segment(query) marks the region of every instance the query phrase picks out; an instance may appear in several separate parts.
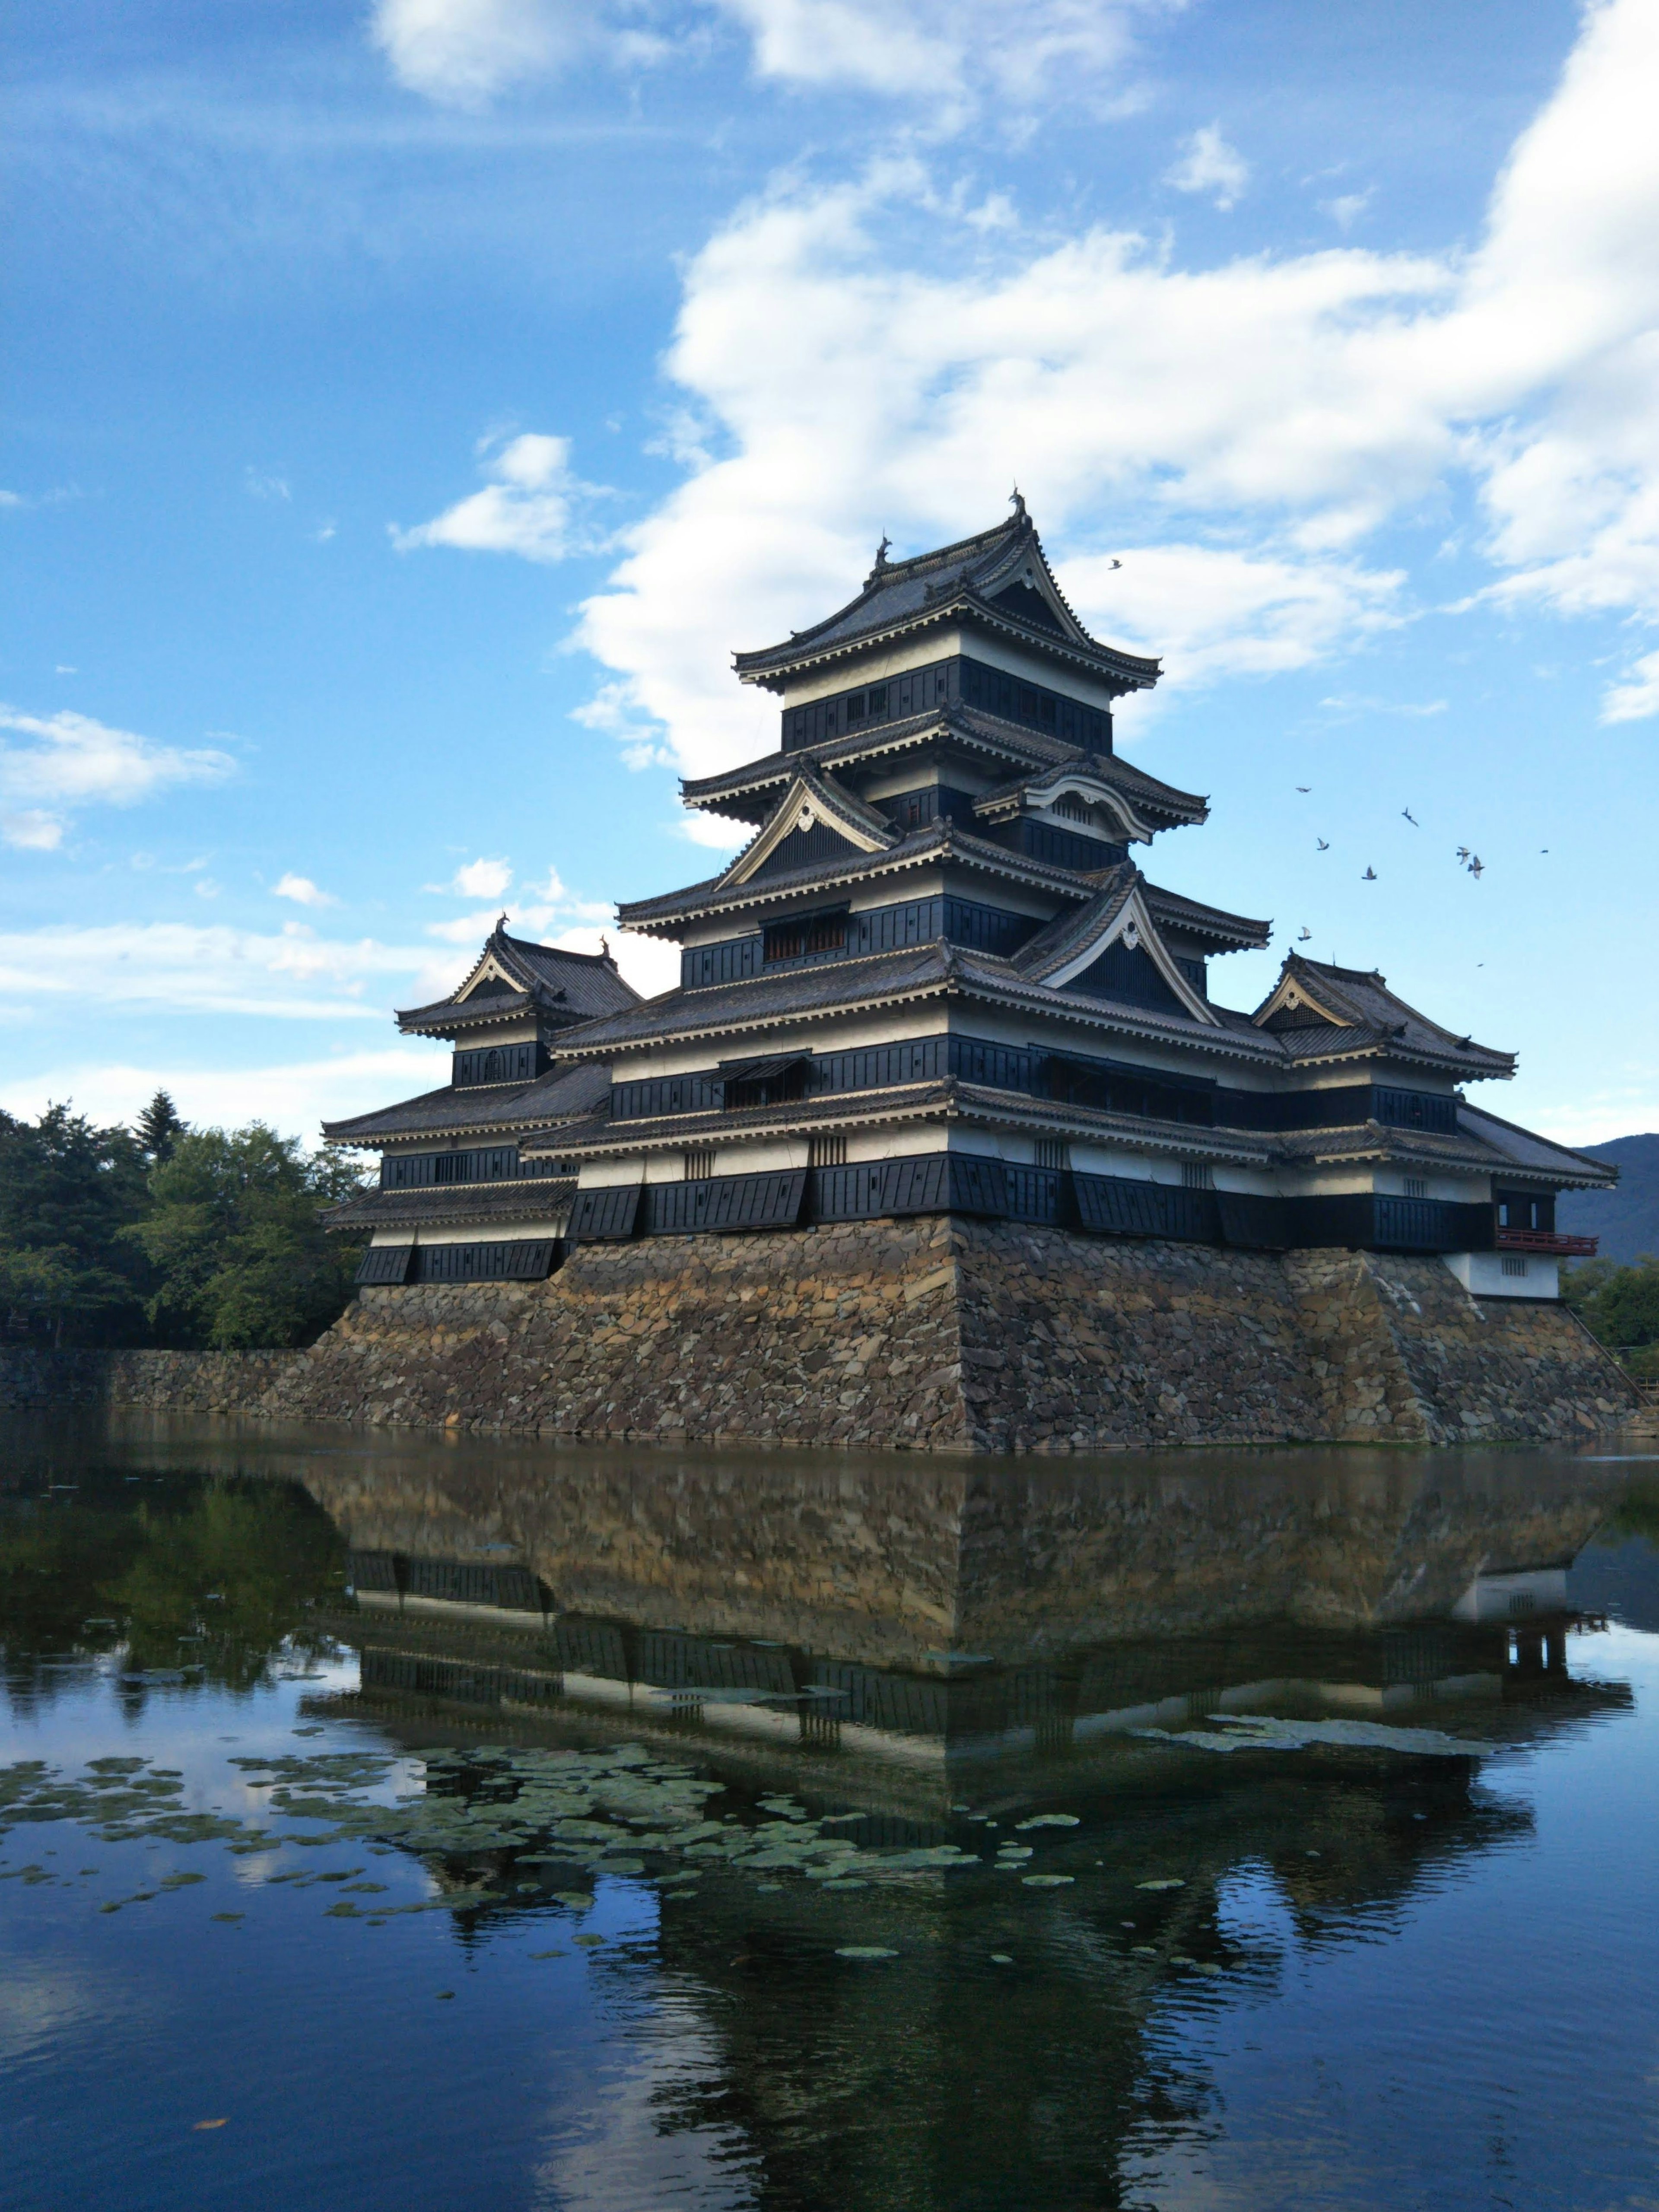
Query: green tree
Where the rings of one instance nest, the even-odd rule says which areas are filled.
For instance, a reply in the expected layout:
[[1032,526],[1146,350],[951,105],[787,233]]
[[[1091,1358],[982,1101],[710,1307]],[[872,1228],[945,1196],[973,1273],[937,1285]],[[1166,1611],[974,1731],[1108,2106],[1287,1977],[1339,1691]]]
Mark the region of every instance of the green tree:
[[159,1164],[171,1158],[179,1139],[188,1132],[189,1125],[179,1115],[172,1097],[165,1089],[158,1089],[140,1117],[135,1132],[141,1149],[153,1163]]
[[1603,1345],[1620,1354],[1633,1374],[1659,1378],[1659,1258],[1644,1255],[1632,1264],[1620,1266],[1597,1260],[1563,1272],[1563,1297]]
[[64,1104],[50,1106],[33,1124],[0,1112],[0,1309],[13,1324],[48,1336],[53,1344],[131,1341],[142,1332],[148,1274],[142,1255],[123,1233],[142,1217],[147,1203],[144,1158],[136,1139],[125,1128],[98,1128]]
[[168,1343],[228,1349],[294,1346],[311,1341],[336,1319],[348,1300],[362,1243],[327,1236],[319,1218],[324,1207],[356,1194],[361,1187],[356,1170],[333,1157],[308,1158],[298,1144],[257,1121],[239,1131],[196,1130],[182,1135],[149,1177],[150,1211],[125,1232],[149,1260],[159,1281],[145,1309],[159,1339]]

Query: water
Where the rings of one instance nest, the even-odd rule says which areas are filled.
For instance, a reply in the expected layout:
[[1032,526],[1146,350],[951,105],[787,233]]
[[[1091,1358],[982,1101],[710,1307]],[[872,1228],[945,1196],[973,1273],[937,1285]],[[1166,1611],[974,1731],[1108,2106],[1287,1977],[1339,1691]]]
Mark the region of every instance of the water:
[[1597,1454],[1219,1453],[1055,1463],[578,1449],[150,1422],[11,1425],[0,1464],[0,2203],[43,2212],[237,2208],[779,2208],[785,2212],[1019,2212],[1025,2208],[1640,2208],[1656,2204],[1659,1690],[1659,1465]]

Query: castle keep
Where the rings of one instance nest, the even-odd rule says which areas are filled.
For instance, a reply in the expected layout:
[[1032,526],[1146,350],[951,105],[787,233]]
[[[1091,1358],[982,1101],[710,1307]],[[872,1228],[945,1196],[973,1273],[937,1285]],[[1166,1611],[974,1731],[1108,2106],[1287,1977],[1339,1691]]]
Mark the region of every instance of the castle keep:
[[1459,1085],[1513,1073],[1513,1056],[1453,1035],[1389,992],[1382,975],[1289,957],[1268,1000],[1248,1014],[1212,997],[1214,964],[1269,939],[1270,926],[1161,889],[1144,867],[1159,836],[1205,821],[1207,805],[1115,756],[1114,702],[1158,680],[1158,664],[1097,642],[1072,614],[1020,502],[1001,526],[911,561],[878,560],[849,605],[773,648],[737,655],[738,675],[781,699],[779,749],[747,766],[684,786],[688,805],[753,825],[754,836],[720,876],[618,910],[622,926],[679,944],[680,988],[641,1003],[607,960],[527,944],[499,927],[452,999],[398,1017],[404,1031],[452,1039],[452,1084],[401,1106],[328,1127],[331,1140],[381,1150],[380,1189],[339,1218],[373,1232],[365,1283],[544,1279],[575,1245],[945,1214],[1260,1251],[1327,1248],[1438,1256],[1482,1298],[1557,1294],[1556,1192],[1609,1182],[1608,1170],[1468,1103]]
[[1462,1086],[1512,1074],[1513,1056],[1450,1032],[1389,991],[1382,975],[1291,957],[1254,1012],[1228,1007],[1212,988],[1228,953],[1267,944],[1270,925],[1162,888],[1149,872],[1157,839],[1206,819],[1207,804],[1116,756],[1112,708],[1160,667],[1091,638],[1070,610],[1020,501],[1007,522],[934,553],[876,564],[848,606],[735,666],[781,702],[778,748],[749,765],[684,785],[685,802],[753,830],[720,874],[618,910],[621,926],[678,945],[678,987],[641,1001],[612,963],[495,933],[450,998],[398,1016],[403,1031],[452,1042],[452,1081],[405,1103],[326,1127],[331,1142],[380,1152],[379,1187],[337,1212],[337,1228],[369,1237],[358,1304],[288,1374],[266,1411],[592,1434],[1037,1449],[1387,1435],[1404,1440],[1581,1436],[1627,1415],[1630,1388],[1558,1303],[1559,1257],[1594,1247],[1554,1231],[1556,1193],[1611,1182],[1611,1170],[1469,1103]]

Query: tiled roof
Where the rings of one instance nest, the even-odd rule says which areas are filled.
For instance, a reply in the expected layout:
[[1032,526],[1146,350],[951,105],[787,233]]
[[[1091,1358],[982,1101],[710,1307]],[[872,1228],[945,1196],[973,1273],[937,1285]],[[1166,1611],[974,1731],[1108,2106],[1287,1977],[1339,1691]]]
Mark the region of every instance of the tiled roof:
[[1415,1060],[1473,1077],[1513,1074],[1515,1055],[1475,1044],[1468,1036],[1455,1036],[1393,994],[1377,971],[1357,971],[1291,955],[1285,958],[1278,983],[1254,1017],[1258,1021],[1286,985],[1297,987],[1314,1011],[1321,1009],[1335,1018],[1274,1030],[1289,1059],[1298,1063],[1356,1054],[1390,1054]]
[[439,1189],[374,1191],[328,1210],[322,1218],[328,1231],[467,1225],[473,1223],[507,1224],[516,1222],[546,1222],[556,1218],[566,1210],[576,1184],[572,1177],[544,1176],[526,1181]]
[[1230,949],[1261,949],[1271,938],[1273,921],[1243,917],[1163,889],[1143,878],[1143,894],[1154,921],[1213,938]]
[[978,708],[953,704],[924,714],[870,726],[865,730],[823,744],[769,754],[720,775],[682,781],[681,796],[689,805],[720,812],[722,799],[771,803],[769,793],[788,783],[808,763],[836,773],[887,753],[910,750],[936,737],[955,737],[1021,772],[997,788],[1006,792],[1040,775],[1086,761],[1091,771],[1121,790],[1142,813],[1164,817],[1167,825],[1202,821],[1207,814],[1207,800],[1162,781],[1117,755],[1094,755]]
[[[568,1022],[589,1019],[636,1002],[638,994],[623,980],[609,954],[588,955],[514,938],[499,922],[464,981],[447,999],[397,1014],[398,1024],[406,1031],[434,1030],[452,1035],[459,1018],[472,1016],[491,1022],[532,1011],[556,1015]],[[520,988],[477,994],[476,1002],[464,996],[467,988],[488,961]]]
[[603,1066],[584,1065],[551,1069],[530,1083],[457,1091],[448,1086],[376,1111],[323,1125],[324,1138],[333,1143],[372,1147],[405,1136],[504,1133],[512,1129],[547,1125],[563,1117],[585,1115],[609,1099],[609,1073]]
[[896,951],[798,969],[784,969],[733,983],[668,993],[620,1015],[592,1024],[560,1040],[560,1051],[606,1055],[615,1049],[681,1036],[720,1036],[738,1028],[836,1009],[933,994],[947,987],[953,975],[947,949],[935,940]]
[[1561,1146],[1503,1120],[1483,1109],[1460,1103],[1459,1128],[1489,1148],[1510,1170],[1586,1188],[1612,1188],[1618,1180],[1618,1169],[1586,1154]]
[[1127,861],[1103,872],[1093,896],[1086,903],[1053,920],[1011,956],[1010,964],[1022,975],[1041,977],[1060,967],[1073,952],[1079,952],[1112,921],[1140,879],[1138,869]]
[[1030,1013],[1047,1013],[1150,1042],[1175,1041],[1266,1063],[1283,1061],[1279,1039],[1256,1028],[1248,1016],[1213,1006],[1214,1024],[1201,1023],[1184,1012],[1157,1012],[1099,996],[1050,987],[1024,975],[1011,962],[936,939],[901,951],[777,972],[726,985],[672,991],[622,1016],[596,1023],[561,1040],[560,1051],[613,1054],[629,1048],[677,1039],[715,1038],[845,1010],[866,1012],[873,1007],[950,994]]
[[[909,559],[890,563],[882,554],[858,596],[836,612],[773,647],[734,655],[737,671],[751,681],[882,634],[961,611],[993,615],[1049,647],[1097,661],[1127,687],[1150,687],[1160,673],[1158,661],[1101,645],[1083,629],[1059,592],[1034,527],[1022,505],[1012,517],[988,531]],[[1027,568],[1038,568],[1060,608],[1058,615],[1021,579]],[[1036,603],[1023,612],[1019,599],[996,605],[1005,591],[1030,596]]]
[[812,889],[836,887],[847,881],[871,881],[899,869],[924,863],[965,865],[1073,898],[1089,896],[1099,878],[1030,858],[973,833],[953,821],[943,819],[927,824],[876,854],[848,854],[780,873],[731,884],[721,875],[661,896],[617,907],[621,926],[647,931],[659,925],[775,902]]

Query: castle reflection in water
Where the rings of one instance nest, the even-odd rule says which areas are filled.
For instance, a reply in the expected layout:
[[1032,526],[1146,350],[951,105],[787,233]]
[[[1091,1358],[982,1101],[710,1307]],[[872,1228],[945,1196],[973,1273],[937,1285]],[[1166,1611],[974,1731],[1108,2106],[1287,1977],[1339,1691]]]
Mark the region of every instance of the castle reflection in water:
[[1438,1725],[1457,1710],[1487,1735],[1522,1725],[1510,1693],[1523,1690],[1526,1729],[1607,1696],[1567,1677],[1568,1564],[1605,1517],[1621,1470],[1557,1453],[1212,1452],[1063,1463],[529,1446],[314,1431],[299,1439],[246,1431],[230,1451],[237,1465],[301,1481],[343,1535],[365,1697],[672,1735],[749,1761],[807,1763],[821,1787],[833,1765],[837,1786],[947,1804],[968,1766],[1055,1761],[1150,1762],[1148,1730],[1179,1730],[1209,1715],[1247,1712]]

